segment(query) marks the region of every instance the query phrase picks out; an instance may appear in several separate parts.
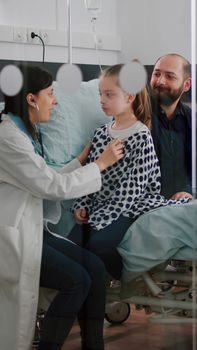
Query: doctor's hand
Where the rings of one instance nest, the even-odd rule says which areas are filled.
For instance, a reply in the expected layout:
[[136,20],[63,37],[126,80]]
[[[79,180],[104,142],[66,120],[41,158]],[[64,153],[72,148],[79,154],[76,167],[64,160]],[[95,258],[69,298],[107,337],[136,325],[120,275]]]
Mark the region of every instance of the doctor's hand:
[[119,160],[123,158],[124,154],[124,148],[123,150],[124,145],[122,140],[118,139],[116,139],[111,142],[111,143],[107,145],[106,149],[101,153],[99,157],[95,162],[98,166],[101,172],[102,171],[104,170],[115,163]]
[[77,158],[80,162],[82,166],[83,165],[84,165],[88,156],[88,154],[89,154],[92,143],[90,141],[85,147],[82,152],[81,152]]
[[78,209],[77,209],[74,211],[74,215],[75,219],[78,224],[84,224],[88,223],[88,214],[85,208],[80,208]]

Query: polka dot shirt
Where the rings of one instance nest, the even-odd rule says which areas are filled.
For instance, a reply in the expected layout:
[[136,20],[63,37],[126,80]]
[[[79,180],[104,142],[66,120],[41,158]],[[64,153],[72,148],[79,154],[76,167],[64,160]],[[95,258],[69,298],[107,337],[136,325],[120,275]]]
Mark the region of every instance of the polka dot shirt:
[[112,128],[112,123],[102,126],[96,130],[92,142],[92,147],[88,158],[88,162],[92,162],[96,160],[99,155],[114,138],[118,137],[124,140],[124,157],[115,164],[102,172],[102,187],[100,191],[90,195],[88,195],[76,200],[73,206],[73,211],[78,208],[85,208],[89,216],[89,224],[97,230],[104,228],[116,220],[122,215],[127,217],[136,218],[140,215],[152,209],[169,204],[178,204],[189,201],[185,199],[178,201],[165,199],[160,193],[160,170],[157,157],[154,148],[151,134],[148,128],[140,122],[136,122],[132,127],[120,131]]

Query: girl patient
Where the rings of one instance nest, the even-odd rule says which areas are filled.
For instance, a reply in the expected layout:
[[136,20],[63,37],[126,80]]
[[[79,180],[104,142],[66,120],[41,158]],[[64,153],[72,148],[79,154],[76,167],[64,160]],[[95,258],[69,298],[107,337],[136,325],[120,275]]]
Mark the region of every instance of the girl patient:
[[142,214],[154,208],[169,204],[178,203],[177,201],[167,200],[160,194],[160,170],[151,135],[149,128],[151,127],[151,118],[149,97],[146,88],[134,95],[126,92],[122,89],[119,83],[119,74],[123,65],[119,64],[105,69],[100,77],[99,84],[100,101],[103,110],[107,116],[113,116],[113,121],[108,124],[104,125],[96,130],[92,142],[92,147],[89,155],[88,162],[94,161],[105,148],[115,137],[123,140],[125,153],[123,158],[102,173],[102,187],[99,192],[82,197],[76,200],[73,206],[74,215],[77,222],[70,234],[69,238],[76,243],[85,247],[99,256],[104,262],[107,270],[110,275],[117,279],[121,278],[122,264],[122,260],[116,249],[130,225]]

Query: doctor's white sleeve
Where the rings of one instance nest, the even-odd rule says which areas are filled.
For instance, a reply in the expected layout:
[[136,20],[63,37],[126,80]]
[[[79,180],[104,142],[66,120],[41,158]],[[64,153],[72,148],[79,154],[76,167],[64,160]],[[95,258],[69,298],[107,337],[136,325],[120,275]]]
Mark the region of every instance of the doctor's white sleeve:
[[101,187],[101,176],[99,168],[95,163],[92,163],[82,167],[76,158],[70,166],[76,167],[78,168],[68,173],[64,172],[69,169],[69,165],[62,168],[60,174],[48,166],[43,158],[34,152],[34,149],[29,138],[19,132],[14,134],[10,133],[9,137],[0,140],[0,180],[11,184],[29,192],[40,198],[54,200],[73,199],[98,191]]

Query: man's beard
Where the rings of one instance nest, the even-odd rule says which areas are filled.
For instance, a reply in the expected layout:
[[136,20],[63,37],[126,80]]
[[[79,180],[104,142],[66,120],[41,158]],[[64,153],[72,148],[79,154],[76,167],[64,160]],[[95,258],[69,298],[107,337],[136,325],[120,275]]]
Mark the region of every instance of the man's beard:
[[172,104],[180,98],[183,92],[183,86],[182,86],[178,89],[171,91],[173,90],[162,88],[164,87],[151,87],[151,94],[158,103],[159,105],[168,106],[172,105]]

